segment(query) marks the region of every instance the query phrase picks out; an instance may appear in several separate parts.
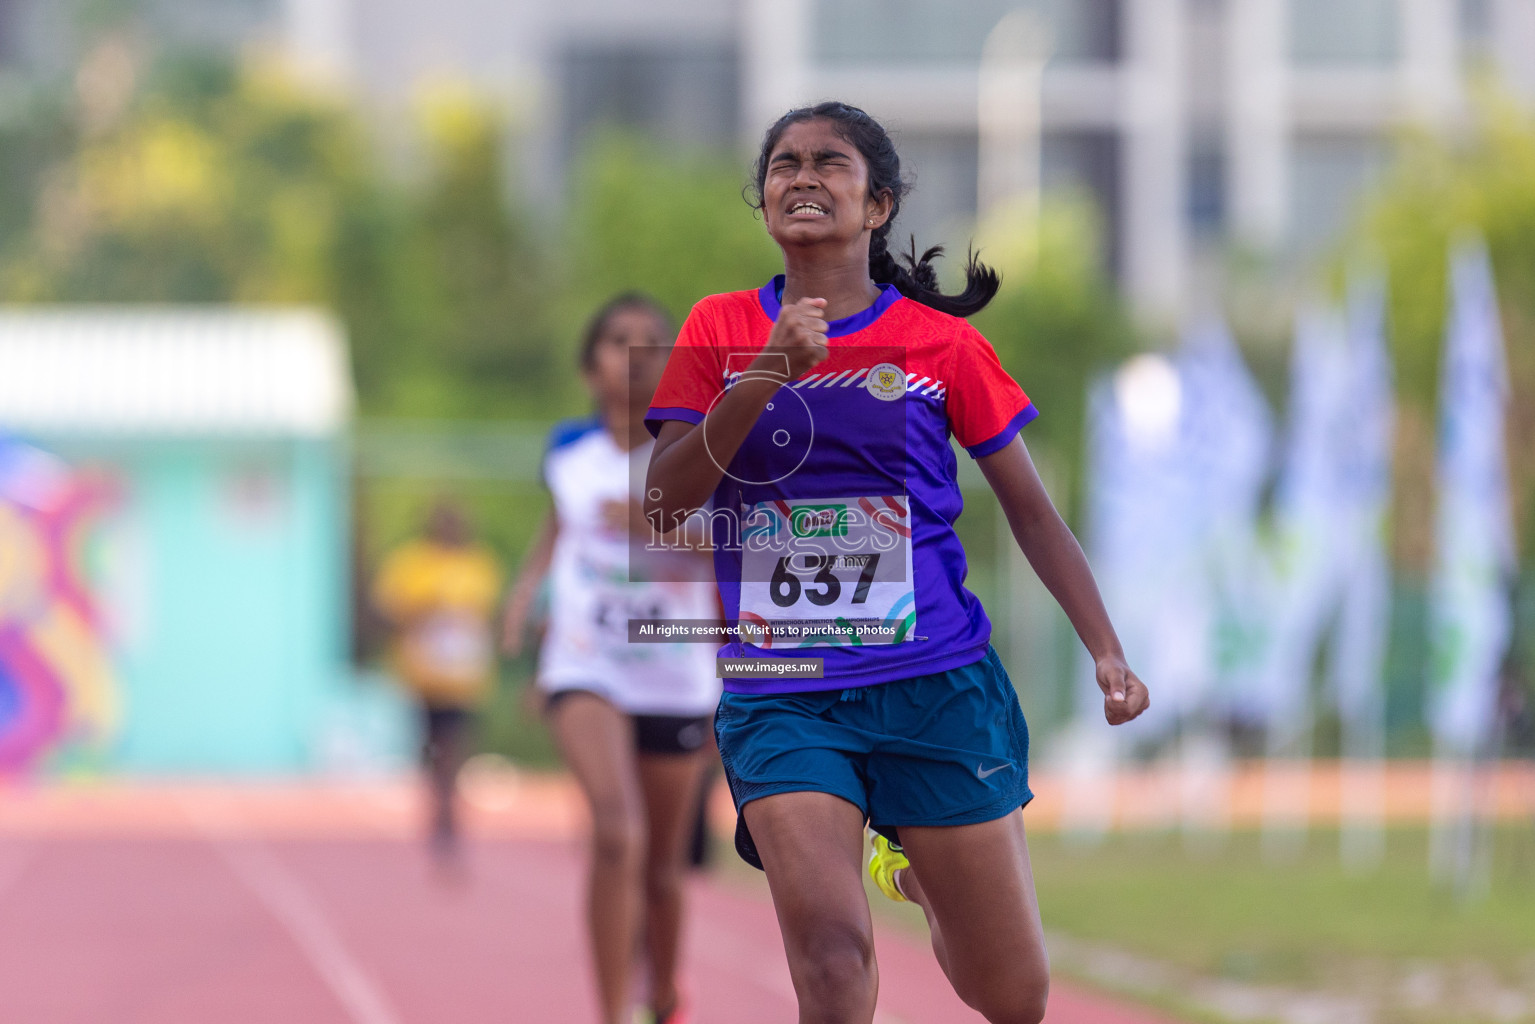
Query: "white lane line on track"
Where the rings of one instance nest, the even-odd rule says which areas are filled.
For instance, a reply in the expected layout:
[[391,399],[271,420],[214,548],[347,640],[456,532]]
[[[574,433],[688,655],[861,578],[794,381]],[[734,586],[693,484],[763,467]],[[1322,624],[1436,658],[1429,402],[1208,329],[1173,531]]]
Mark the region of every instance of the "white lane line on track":
[[234,872],[255,894],[284,927],[357,1024],[398,1024],[399,1019],[387,1002],[380,988],[353,957],[312,899],[293,876],[266,850],[255,843],[212,840],[212,844],[224,858]]
[[0,848],[0,899],[13,888],[32,863],[36,856],[36,851],[34,847],[7,844]]
[[701,964],[714,974],[734,977],[792,1008],[797,1005],[797,998],[786,964],[781,960],[766,960],[764,954],[774,952],[774,943],[764,941],[763,937],[741,932],[732,923],[713,917],[707,917],[693,910],[686,926],[695,933],[694,952]]
[[294,876],[267,849],[254,840],[231,838],[204,808],[187,805],[188,816],[200,827],[208,843],[217,851],[234,874],[284,928],[317,973],[346,1010],[354,1024],[400,1024],[400,1019],[391,1007],[381,989],[349,951],[313,899]]

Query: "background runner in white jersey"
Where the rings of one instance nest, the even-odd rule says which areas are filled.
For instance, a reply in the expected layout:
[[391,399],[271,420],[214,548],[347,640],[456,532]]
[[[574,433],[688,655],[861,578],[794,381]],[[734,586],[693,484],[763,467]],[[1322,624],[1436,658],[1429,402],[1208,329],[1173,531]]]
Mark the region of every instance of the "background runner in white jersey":
[[689,1024],[689,1002],[676,983],[686,867],[707,767],[718,762],[710,726],[721,688],[714,671],[715,642],[629,642],[630,619],[718,620],[718,604],[706,556],[678,550],[656,552],[637,492],[653,447],[642,423],[676,332],[663,309],[641,295],[615,298],[592,319],[581,353],[582,375],[598,409],[595,417],[555,429],[543,470],[555,506],[508,599],[505,626],[507,652],[519,651],[534,596],[547,578],[550,612],[537,677],[549,728],[591,811],[586,911],[603,1024],[629,1024],[634,978],[643,963],[648,982],[648,1023]]
[[549,573],[550,613],[538,671],[538,684],[547,694],[569,689],[594,690],[630,714],[711,716],[721,692],[714,670],[715,644],[691,642],[628,643],[628,619],[716,619],[717,600],[713,583],[690,581],[697,569],[669,572],[666,560],[699,556],[668,554],[632,558],[627,508],[641,496],[633,488],[641,485],[654,443],[650,440],[626,452],[596,419],[564,425],[556,432],[544,462],[544,476],[553,498],[559,529]]

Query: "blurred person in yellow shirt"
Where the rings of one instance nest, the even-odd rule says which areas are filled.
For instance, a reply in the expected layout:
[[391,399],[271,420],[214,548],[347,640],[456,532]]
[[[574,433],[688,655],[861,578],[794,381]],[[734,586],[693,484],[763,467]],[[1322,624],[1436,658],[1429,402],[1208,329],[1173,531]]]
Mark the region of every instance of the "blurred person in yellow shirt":
[[386,557],[374,583],[373,602],[393,628],[392,663],[398,678],[420,703],[424,762],[431,804],[429,837],[433,852],[444,864],[455,863],[458,851],[456,777],[469,752],[472,715],[489,692],[496,667],[491,620],[499,598],[503,572],[495,556],[477,541],[461,509],[451,501],[439,500],[431,510],[422,536],[398,547]]

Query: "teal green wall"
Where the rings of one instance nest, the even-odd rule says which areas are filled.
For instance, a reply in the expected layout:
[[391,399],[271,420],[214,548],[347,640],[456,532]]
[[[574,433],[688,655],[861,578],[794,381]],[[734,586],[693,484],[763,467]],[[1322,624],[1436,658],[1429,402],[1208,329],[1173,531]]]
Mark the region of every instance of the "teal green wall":
[[135,774],[293,774],[325,768],[327,732],[345,721],[347,704],[372,698],[355,678],[348,661],[349,508],[345,449],[337,442],[308,440],[214,441],[145,440],[102,442],[50,438],[48,443],[73,463],[103,467],[117,480],[122,495],[100,536],[105,592],[125,625],[116,657],[121,688],[122,726],[106,762],[112,769]]

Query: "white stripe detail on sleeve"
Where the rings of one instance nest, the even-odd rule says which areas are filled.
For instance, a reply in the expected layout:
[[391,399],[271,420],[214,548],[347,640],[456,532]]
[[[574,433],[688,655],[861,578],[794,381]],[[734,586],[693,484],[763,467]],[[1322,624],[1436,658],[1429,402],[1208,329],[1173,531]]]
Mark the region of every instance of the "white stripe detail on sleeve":
[[816,387],[826,386],[829,387],[836,386],[837,381],[855,371],[846,370],[834,375],[830,375],[811,386]]

